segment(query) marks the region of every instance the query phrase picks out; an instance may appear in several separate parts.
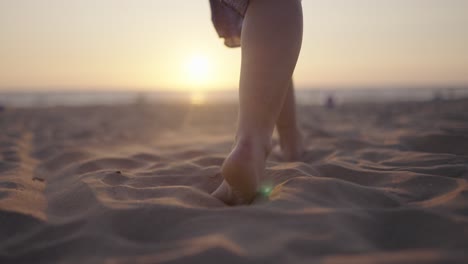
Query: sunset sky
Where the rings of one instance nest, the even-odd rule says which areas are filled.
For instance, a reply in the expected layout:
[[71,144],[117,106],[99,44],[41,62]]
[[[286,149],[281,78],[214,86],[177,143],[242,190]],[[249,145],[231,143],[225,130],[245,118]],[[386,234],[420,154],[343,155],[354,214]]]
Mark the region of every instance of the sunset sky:
[[[0,0],[0,90],[69,90],[84,89],[191,90],[233,89],[237,87],[240,63],[240,49],[227,49],[217,36],[211,22],[208,0],[136,0]],[[297,86],[302,88],[317,87],[383,86],[468,85],[468,1],[464,0],[340,0],[303,0],[305,25],[303,48],[295,76]]]

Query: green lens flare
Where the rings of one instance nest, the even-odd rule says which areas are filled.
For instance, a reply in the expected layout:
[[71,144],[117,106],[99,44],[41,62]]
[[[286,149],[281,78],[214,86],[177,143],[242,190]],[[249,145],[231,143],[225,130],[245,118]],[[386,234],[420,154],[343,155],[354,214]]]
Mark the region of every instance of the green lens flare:
[[273,187],[269,185],[264,185],[266,186],[262,186],[260,190],[260,192],[261,192],[263,196],[268,197],[270,196],[272,191],[273,191]]

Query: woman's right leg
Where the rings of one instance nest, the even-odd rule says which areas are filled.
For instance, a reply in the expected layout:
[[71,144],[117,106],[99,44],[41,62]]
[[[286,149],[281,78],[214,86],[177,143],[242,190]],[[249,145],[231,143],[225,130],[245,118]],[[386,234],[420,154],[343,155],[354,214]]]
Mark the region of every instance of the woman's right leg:
[[302,43],[302,10],[300,0],[251,0],[245,16],[242,35],[242,62],[239,95],[239,119],[234,148],[224,162],[221,170],[224,180],[220,187],[212,194],[228,204],[243,204],[250,203],[255,196],[265,169],[265,163],[271,148],[271,138],[286,97]]

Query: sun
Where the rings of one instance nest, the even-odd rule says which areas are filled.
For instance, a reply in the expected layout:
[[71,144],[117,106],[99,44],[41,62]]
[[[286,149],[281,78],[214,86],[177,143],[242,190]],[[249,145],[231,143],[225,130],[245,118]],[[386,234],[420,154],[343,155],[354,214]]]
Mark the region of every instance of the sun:
[[187,80],[191,86],[197,86],[197,89],[200,89],[200,86],[205,85],[208,83],[211,73],[212,69],[210,61],[206,56],[202,55],[192,55],[187,61],[185,67],[186,72]]

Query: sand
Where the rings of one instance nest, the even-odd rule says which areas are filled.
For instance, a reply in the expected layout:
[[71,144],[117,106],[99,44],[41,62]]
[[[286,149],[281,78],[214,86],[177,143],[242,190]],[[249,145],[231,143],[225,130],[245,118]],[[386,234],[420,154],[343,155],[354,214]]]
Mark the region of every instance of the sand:
[[0,263],[327,263],[468,263],[468,100],[435,102],[346,105],[330,110],[315,106],[301,106],[300,112],[307,150],[301,162],[285,163],[276,151],[270,156],[265,173],[274,180],[271,194],[259,195],[251,206],[229,207],[209,195],[222,181],[218,171],[225,155],[229,152],[234,134],[236,111],[235,105],[187,105],[103,106],[8,109],[0,114]]

